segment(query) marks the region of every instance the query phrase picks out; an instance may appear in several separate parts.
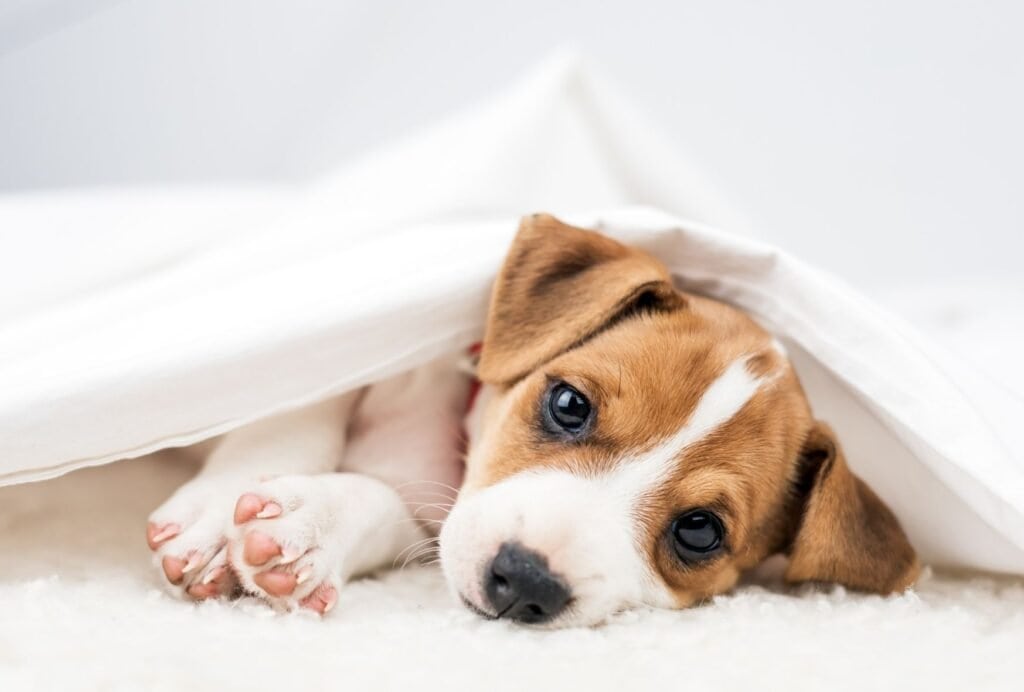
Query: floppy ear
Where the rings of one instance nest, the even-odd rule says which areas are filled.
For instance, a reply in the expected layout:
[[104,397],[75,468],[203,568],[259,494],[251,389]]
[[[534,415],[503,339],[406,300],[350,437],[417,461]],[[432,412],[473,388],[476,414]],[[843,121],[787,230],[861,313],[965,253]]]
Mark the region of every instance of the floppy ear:
[[652,257],[597,233],[569,226],[548,215],[537,214],[524,218],[492,291],[489,313],[477,375],[484,382],[498,384],[515,381],[548,360],[583,341],[618,317],[636,307],[655,309],[684,305],[685,299],[673,289],[667,269]]
[[802,492],[805,498],[802,514],[789,550],[790,561],[784,577],[791,582],[833,582],[855,589],[886,594],[906,589],[914,582],[920,570],[915,553],[895,516],[868,486],[850,471],[843,454],[830,428],[819,421],[811,430],[804,445],[802,459]]

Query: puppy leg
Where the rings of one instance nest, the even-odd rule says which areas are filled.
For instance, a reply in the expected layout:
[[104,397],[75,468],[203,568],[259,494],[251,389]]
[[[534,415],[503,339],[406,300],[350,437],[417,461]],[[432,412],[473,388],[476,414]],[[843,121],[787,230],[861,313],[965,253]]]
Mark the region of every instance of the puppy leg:
[[414,558],[420,545],[427,552],[455,495],[461,475],[460,453],[462,424],[470,382],[450,361],[439,361],[371,386],[354,413],[342,466],[348,473],[279,478],[264,483],[248,495],[260,497],[263,503],[248,505],[234,516],[239,527],[230,543],[231,561],[246,589],[265,596],[276,606],[285,610],[301,606],[325,614],[333,605],[342,584],[352,576],[395,563],[404,553]]
[[273,513],[274,507],[267,508],[259,496],[242,496],[262,479],[282,474],[321,473],[336,470],[341,458],[348,419],[361,392],[353,392],[313,406],[260,421],[228,434],[211,453],[199,474],[179,489],[162,505],[151,514],[147,528],[147,540],[154,555],[154,562],[171,592],[184,598],[203,599],[231,593],[237,583],[228,561],[227,538],[236,508],[259,507],[252,513]]
[[369,388],[354,415],[351,437],[343,464],[344,470],[368,474],[395,488],[413,515],[426,524],[435,534],[454,501],[463,475],[462,458],[465,440],[464,421],[472,379],[459,371],[455,358],[444,358],[376,384]]
[[261,483],[245,496],[259,497],[262,504],[255,513],[247,506],[235,514],[236,525],[228,545],[230,560],[244,589],[265,598],[278,610],[304,608],[324,615],[335,605],[341,587],[349,578],[393,563],[401,550],[424,537],[422,529],[409,515],[399,495],[384,483],[364,475],[351,473],[283,476]]

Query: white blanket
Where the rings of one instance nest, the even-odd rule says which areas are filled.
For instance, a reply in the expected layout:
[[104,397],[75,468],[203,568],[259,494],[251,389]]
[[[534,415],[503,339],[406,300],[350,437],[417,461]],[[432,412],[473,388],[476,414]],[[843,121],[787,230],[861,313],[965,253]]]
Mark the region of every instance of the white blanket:
[[665,260],[683,287],[739,304],[782,338],[796,363],[819,416],[834,424],[854,467],[896,511],[921,555],[930,563],[1024,574],[1024,450],[1011,433],[1024,412],[1020,401],[973,373],[847,287],[780,250],[718,229],[743,227],[687,167],[673,161],[653,130],[601,83],[568,62],[558,60],[505,95],[302,189],[107,191],[10,197],[0,204],[0,483],[51,478],[73,469],[196,442],[272,413],[316,400],[424,362],[442,352],[462,349],[480,335],[489,285],[520,214],[543,209],[647,248]]

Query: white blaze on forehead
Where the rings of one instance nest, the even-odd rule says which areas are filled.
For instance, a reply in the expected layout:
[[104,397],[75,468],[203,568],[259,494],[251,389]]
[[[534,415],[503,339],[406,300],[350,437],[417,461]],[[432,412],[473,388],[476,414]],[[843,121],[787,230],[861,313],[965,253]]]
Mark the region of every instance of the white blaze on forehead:
[[623,493],[636,499],[668,477],[674,468],[681,453],[733,418],[756,393],[766,379],[753,376],[748,369],[749,356],[735,361],[707,388],[687,421],[677,432],[647,452],[624,459],[612,474],[615,484]]

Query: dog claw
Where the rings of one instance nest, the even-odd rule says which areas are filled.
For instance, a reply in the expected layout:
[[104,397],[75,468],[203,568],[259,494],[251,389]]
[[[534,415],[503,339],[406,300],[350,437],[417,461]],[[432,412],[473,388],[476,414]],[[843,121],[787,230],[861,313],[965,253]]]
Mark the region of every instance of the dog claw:
[[187,592],[191,597],[197,600],[203,600],[215,597],[219,595],[219,587],[215,584],[194,584],[188,587]]
[[185,562],[179,558],[171,556],[165,556],[162,561],[162,568],[167,578],[170,583],[176,585],[182,582],[184,575],[183,567],[184,569]]
[[168,524],[161,527],[151,523],[147,527],[147,542],[150,548],[155,550],[163,542],[177,535],[181,532],[181,526],[175,523]]
[[338,598],[338,592],[336,588],[330,584],[324,583],[318,587],[308,596],[300,602],[300,606],[314,611],[322,615],[329,613],[336,605]]
[[325,605],[323,613],[326,615],[328,613],[333,609],[337,602],[337,596],[335,592],[331,592]]
[[189,554],[187,561],[182,569],[182,574],[187,574],[194,570],[202,564],[203,560],[203,556],[195,551]]
[[286,565],[294,562],[305,553],[293,547],[289,546],[284,548],[278,564]]
[[264,502],[262,498],[252,493],[245,493],[239,497],[236,502],[233,519],[235,525],[241,525],[253,519],[264,507]]
[[255,516],[260,519],[274,518],[282,514],[282,510],[281,506],[273,502],[268,502]]
[[202,580],[202,584],[205,585],[209,584],[215,581],[221,577],[226,573],[226,568],[223,566],[219,566],[210,571]]

